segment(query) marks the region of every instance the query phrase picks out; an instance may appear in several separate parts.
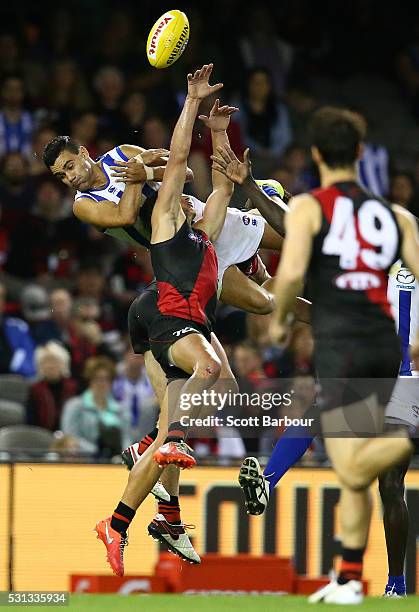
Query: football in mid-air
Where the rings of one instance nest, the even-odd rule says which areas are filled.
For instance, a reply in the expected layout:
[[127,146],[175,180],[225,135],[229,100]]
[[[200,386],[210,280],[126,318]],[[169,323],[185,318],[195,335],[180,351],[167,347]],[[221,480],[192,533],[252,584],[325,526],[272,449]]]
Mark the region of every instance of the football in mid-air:
[[154,67],[160,69],[169,67],[181,56],[189,40],[189,22],[187,16],[182,12],[178,10],[170,10],[161,16],[152,27],[147,40],[146,50],[149,63]]

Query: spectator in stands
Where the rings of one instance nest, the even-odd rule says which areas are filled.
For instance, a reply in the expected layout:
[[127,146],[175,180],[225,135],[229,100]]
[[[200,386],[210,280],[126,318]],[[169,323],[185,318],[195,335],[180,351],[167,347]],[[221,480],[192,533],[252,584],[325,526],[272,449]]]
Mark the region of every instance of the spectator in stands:
[[245,82],[245,88],[237,105],[240,110],[236,117],[240,124],[245,144],[251,148],[254,160],[257,166],[260,166],[260,172],[267,172],[277,162],[292,138],[292,130],[287,107],[275,94],[271,73],[266,69],[261,67],[252,69]]
[[111,285],[116,299],[128,308],[132,302],[139,293],[152,281],[154,274],[149,253],[141,248],[130,247],[126,252],[122,254],[115,262],[113,268],[113,274],[111,280]]
[[35,284],[29,284],[24,287],[20,297],[22,313],[29,326],[31,334],[36,346],[44,345],[51,340],[60,340],[60,335],[59,330],[51,317],[50,299],[47,291],[43,286]]
[[138,144],[142,145],[142,132],[147,109],[147,101],[145,95],[140,91],[132,91],[126,96],[122,106],[123,116],[124,114],[124,122],[122,142],[133,144]]
[[30,333],[29,327],[26,322],[18,318],[5,316],[6,302],[6,287],[0,282],[0,373],[11,373],[30,378],[34,376],[35,372],[34,355],[35,345]]
[[74,60],[66,58],[58,60],[52,65],[51,82],[49,90],[48,106],[51,121],[59,133],[68,133],[70,130],[71,120],[75,112],[80,112],[90,108],[93,103],[93,99],[86,84],[83,72]]
[[[367,140],[363,145],[363,151],[362,156],[358,163],[358,169],[360,181],[363,186],[373,194],[382,197],[387,197],[389,192],[389,153],[385,146],[373,142],[369,140],[369,134],[367,134]],[[362,116],[366,124],[366,117]]]
[[59,429],[61,414],[65,402],[76,395],[78,391],[78,383],[70,377],[70,356],[67,350],[57,342],[51,341],[46,344],[37,348],[35,352],[35,358],[38,380],[30,386],[27,404],[27,423],[48,429],[53,432]]
[[98,98],[96,105],[96,111],[99,118],[99,130],[115,135],[119,141],[123,135],[124,127],[124,116],[121,110],[121,101],[125,88],[125,79],[123,74],[116,66],[103,66],[97,73],[94,79],[94,85]]
[[71,137],[76,141],[82,143],[87,149],[91,158],[94,159],[98,156],[96,142],[98,131],[98,117],[94,112],[88,111],[82,111],[73,119],[71,129]]
[[294,195],[310,190],[318,184],[313,173],[309,170],[310,162],[305,148],[293,142],[287,147],[280,161],[278,169],[273,171],[272,177],[281,182],[290,193]]
[[31,144],[33,128],[33,122],[31,113],[25,110],[23,106],[24,96],[24,86],[22,78],[17,75],[9,75],[4,78],[2,83],[1,92],[2,102],[0,112],[0,157],[11,152],[18,152],[29,158],[31,151]]
[[69,291],[64,288],[58,288],[51,291],[50,297],[51,317],[57,327],[59,335],[59,340],[64,344],[68,346],[70,342],[72,323],[72,315],[73,299]]
[[314,370],[313,359],[313,341],[310,326],[304,323],[296,322],[292,329],[287,343],[285,347],[277,349],[277,346],[271,351],[267,350],[264,363],[264,368],[269,377],[274,378],[284,377],[288,378],[295,375],[312,375]]
[[87,390],[82,394],[68,401],[64,407],[61,420],[61,429],[65,435],[69,435],[77,438],[82,452],[92,455],[109,458],[120,453],[122,449],[130,443],[129,429],[130,425],[129,419],[122,407],[112,396],[111,391],[113,381],[115,377],[115,368],[112,361],[104,357],[90,358],[86,364],[84,374],[88,384]]
[[267,10],[265,6],[256,6],[251,8],[246,19],[248,26],[239,41],[239,47],[244,65],[248,69],[254,69],[258,66],[264,67],[269,73],[273,75],[272,86],[275,93],[281,97],[284,93],[288,75],[291,69],[294,55],[294,50],[291,45],[279,37],[275,27],[275,21]]
[[29,171],[31,176],[39,177],[41,175],[49,176],[49,172],[43,161],[42,156],[45,146],[57,135],[56,131],[49,127],[45,127],[36,131],[33,136],[32,147],[32,154],[30,160],[30,169]]
[[33,186],[29,176],[29,167],[27,159],[21,153],[16,152],[7,154],[0,162],[0,202],[3,211],[2,224],[10,234],[16,226],[21,223],[29,211],[33,201]]
[[106,345],[104,341],[104,336],[98,321],[100,314],[100,308],[97,301],[93,298],[86,297],[82,298],[77,298],[74,302],[72,310],[72,319],[70,329],[69,327],[70,335],[69,345],[72,361],[72,374],[77,380],[82,381],[85,362],[88,358],[96,356],[112,356],[112,353]]
[[246,380],[257,383],[261,379],[266,377],[263,370],[262,357],[260,351],[256,345],[248,341],[239,342],[234,348],[233,353],[233,365],[235,373],[238,379]]
[[114,381],[113,388],[113,395],[124,407],[129,416],[131,428],[130,428],[131,442],[137,441],[143,438],[145,434],[154,429],[157,421],[159,410],[156,398],[145,370],[143,356],[134,354],[131,349],[126,352],[123,367],[123,374]]
[[78,260],[88,247],[85,229],[82,223],[78,221],[64,205],[63,195],[59,183],[50,178],[45,178],[40,182],[36,192],[36,197],[33,210],[24,223],[17,225],[11,235],[11,248],[5,269],[8,273],[21,279],[36,279],[41,282],[49,283],[55,279],[67,279],[75,272]]
[[145,121],[143,131],[142,146],[147,149],[158,148],[168,148],[170,144],[170,133],[167,125],[159,116],[149,116]]
[[407,172],[397,172],[392,175],[390,179],[390,192],[389,197],[390,201],[402,206],[413,213],[416,208],[417,204],[415,197],[415,188],[413,176]]
[[105,275],[101,265],[95,261],[90,259],[82,261],[76,280],[76,292],[78,297],[82,297],[92,298],[97,301],[100,309],[99,320],[101,327],[104,332],[116,329],[125,329],[126,325],[126,320],[121,320],[117,302],[110,294],[108,290]]

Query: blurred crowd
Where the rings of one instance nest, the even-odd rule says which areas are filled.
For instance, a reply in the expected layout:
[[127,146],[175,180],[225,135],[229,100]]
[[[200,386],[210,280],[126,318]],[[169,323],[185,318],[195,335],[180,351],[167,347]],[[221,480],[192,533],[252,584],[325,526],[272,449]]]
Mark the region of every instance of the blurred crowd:
[[[151,70],[145,57],[145,42],[150,26],[167,7],[159,2],[121,3],[75,1],[70,9],[41,2],[36,10],[27,2],[0,9],[6,27],[0,30],[0,376],[21,376],[27,390],[20,422],[57,432],[52,443],[55,449],[107,459],[154,427],[157,411],[155,398],[144,370],[143,358],[132,353],[127,335],[126,313],[133,298],[151,281],[153,274],[147,252],[126,246],[79,222],[72,214],[72,195],[42,165],[42,152],[46,143],[57,134],[68,134],[87,147],[93,159],[124,142],[151,148],[168,147],[171,131],[185,95],[185,74],[202,63],[214,61],[216,80],[226,83],[221,98],[240,107],[228,130],[233,149],[239,154],[250,146],[255,177],[277,179],[293,194],[319,185],[307,145],[306,124],[311,112],[325,103],[347,105],[364,115],[370,129],[359,169],[360,179],[373,193],[387,197],[419,215],[419,17],[373,0],[347,3],[336,11],[336,2],[300,0],[244,5],[236,0],[211,3],[204,11],[187,2],[182,5],[190,20],[191,36],[186,52],[170,70]],[[308,327],[296,324],[285,347],[272,347],[266,332],[266,319],[220,305],[215,329],[226,349],[238,379],[245,385],[264,388],[265,380],[276,378],[294,379],[304,401],[313,385],[312,340]],[[211,189],[211,141],[209,132],[197,120],[189,163],[196,177],[188,189],[198,197],[205,200]],[[280,431],[272,431],[256,443],[244,437],[245,449],[266,454]],[[229,455],[222,441],[201,441],[202,451]],[[269,272],[274,275],[279,257],[261,253]],[[245,202],[237,189],[232,202],[238,207]],[[206,114],[214,100],[206,99],[199,113]]]

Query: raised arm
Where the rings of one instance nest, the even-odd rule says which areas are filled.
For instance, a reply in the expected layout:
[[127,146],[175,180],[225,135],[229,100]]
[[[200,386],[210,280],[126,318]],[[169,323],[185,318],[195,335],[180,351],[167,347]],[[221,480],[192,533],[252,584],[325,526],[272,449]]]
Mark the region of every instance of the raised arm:
[[[195,227],[203,229],[206,233],[211,241],[215,241],[218,237],[224,225],[227,208],[234,190],[234,184],[224,175],[213,169],[212,176],[213,190],[207,201],[204,211],[203,218],[195,224]],[[227,132],[231,115],[238,110],[236,107],[220,106],[217,98],[208,118],[202,115],[199,117],[211,130],[213,153],[215,154],[218,147],[229,143]]]
[[171,140],[170,153],[163,179],[153,211],[151,220],[152,228],[152,242],[155,243],[170,239],[176,233],[185,218],[179,202],[185,180],[187,161],[191,145],[193,125],[197,114],[200,101],[221,88],[222,84],[210,86],[208,81],[212,72],[213,64],[205,65],[193,74],[188,74],[188,91],[182,111],[177,123]]
[[232,181],[240,185],[247,196],[272,228],[281,236],[285,236],[284,217],[285,213],[288,207],[282,200],[280,205],[264,192],[257,184],[252,174],[249,149],[246,149],[243,162],[240,161],[229,146],[225,145],[218,148],[217,155],[212,156],[215,169],[226,176]]

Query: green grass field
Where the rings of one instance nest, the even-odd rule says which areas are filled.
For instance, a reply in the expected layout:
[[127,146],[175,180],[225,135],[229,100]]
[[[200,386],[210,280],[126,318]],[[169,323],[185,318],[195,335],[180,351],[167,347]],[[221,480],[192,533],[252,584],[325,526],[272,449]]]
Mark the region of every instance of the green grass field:
[[[107,595],[71,595],[70,606],[48,606],[45,610],[71,610],[71,612],[122,612],[136,610],[143,612],[258,612],[294,612],[302,610],[317,610],[313,606],[308,604],[305,597],[295,596],[194,596],[182,595],[133,595],[129,596]],[[419,608],[419,597],[408,597],[407,599],[401,600],[377,598],[368,598],[358,609],[371,611],[390,612],[396,612],[400,610],[404,612],[417,612]],[[320,608],[332,612],[336,610],[342,611],[342,606],[328,605]],[[21,606],[7,607],[6,609],[33,610],[35,607]]]

